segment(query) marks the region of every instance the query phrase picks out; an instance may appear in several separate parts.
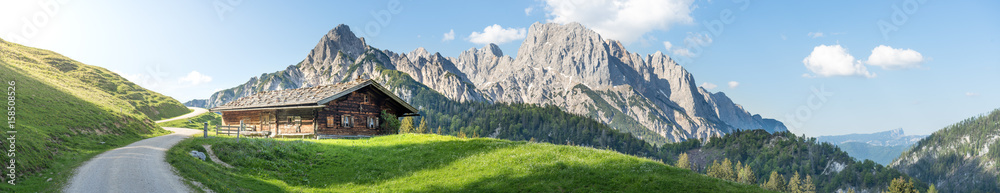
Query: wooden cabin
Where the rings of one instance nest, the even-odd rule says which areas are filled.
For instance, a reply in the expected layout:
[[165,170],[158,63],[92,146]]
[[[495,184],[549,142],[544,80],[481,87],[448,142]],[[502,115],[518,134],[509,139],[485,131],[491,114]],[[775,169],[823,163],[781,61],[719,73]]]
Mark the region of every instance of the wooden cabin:
[[240,98],[236,100],[211,109],[212,112],[221,112],[224,125],[239,125],[241,120],[246,125],[252,127],[257,131],[270,131],[272,137],[295,136],[323,138],[358,137],[392,134],[379,126],[385,121],[380,115],[384,111],[397,117],[414,116],[419,116],[416,109],[373,80],[369,79],[359,79],[354,81],[331,85],[303,88],[259,92],[253,95]]

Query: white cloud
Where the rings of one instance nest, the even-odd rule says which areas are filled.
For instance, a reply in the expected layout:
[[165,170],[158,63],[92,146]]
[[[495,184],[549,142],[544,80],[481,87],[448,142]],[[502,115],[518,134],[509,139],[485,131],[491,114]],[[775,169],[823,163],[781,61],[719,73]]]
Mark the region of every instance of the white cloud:
[[783,40],[787,40],[787,38],[785,34],[780,34],[781,39]]
[[688,36],[684,39],[684,43],[687,45],[693,45],[706,46],[710,45],[713,41],[713,39],[707,34],[698,33],[694,33],[688,32]]
[[671,50],[673,46],[671,42],[667,41],[664,41],[663,43],[665,47],[665,48],[667,51]]
[[444,33],[443,36],[442,41],[447,41],[454,40],[455,36],[454,30],[452,28],[448,33]]
[[899,69],[913,68],[920,67],[920,65],[924,60],[923,56],[918,52],[911,49],[895,49],[889,46],[881,45],[873,49],[871,55],[868,57],[867,64],[876,66],[880,66],[884,69],[894,70]]
[[824,37],[824,33],[822,32],[809,32],[807,35],[813,38]]
[[[860,61],[856,61],[854,57],[848,53],[847,49],[844,48],[839,45],[833,45],[829,46],[825,45],[815,46],[810,55],[803,59],[804,65],[813,73],[819,77],[844,76],[861,76],[869,78],[875,77],[875,74],[868,72],[867,68]],[[813,75],[804,74],[803,77],[810,77]]]
[[713,89],[717,87],[717,85],[711,83],[705,82],[700,86],[706,89]]
[[693,57],[694,55],[691,51],[685,48],[679,48],[672,50],[672,52],[675,55],[687,57]]
[[530,16],[531,12],[533,11],[533,7],[528,7],[524,9],[524,10],[526,16]]
[[185,76],[186,77],[182,77],[178,80],[181,82],[188,82],[192,85],[198,85],[203,83],[207,83],[212,81],[212,77],[205,75],[202,74],[196,71],[192,71]]
[[505,29],[497,24],[485,27],[483,33],[477,32],[472,32],[468,38],[470,42],[478,44],[487,44],[491,43],[500,44],[506,43],[514,40],[526,38],[526,28],[507,28]]
[[693,0],[595,0],[591,1],[569,0],[544,0],[546,13],[549,22],[564,23],[578,22],[599,33],[606,38],[618,40],[626,43],[630,43],[640,39],[642,35],[655,30],[669,30],[670,26],[676,24],[689,24],[694,20],[691,16]]
[[971,92],[966,92],[965,95],[969,97],[972,97],[979,96],[979,93]]
[[735,88],[739,86],[740,84],[739,82],[735,81],[729,81],[728,84],[729,88]]

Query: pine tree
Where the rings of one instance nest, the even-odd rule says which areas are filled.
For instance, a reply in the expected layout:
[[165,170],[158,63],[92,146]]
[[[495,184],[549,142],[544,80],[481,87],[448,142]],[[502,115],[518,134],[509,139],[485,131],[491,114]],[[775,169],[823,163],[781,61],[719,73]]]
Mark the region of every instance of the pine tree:
[[892,180],[887,192],[890,193],[916,193],[918,192],[914,186],[912,181],[907,182],[909,181],[905,180],[902,176],[900,177]]
[[388,113],[384,110],[381,113],[382,120],[386,120],[380,124],[383,130],[383,132],[387,133],[394,134],[400,133],[400,122],[398,118],[392,114]]
[[801,190],[805,193],[815,193],[816,191],[816,187],[811,177],[811,175],[807,175],[804,182],[803,182]]
[[756,184],[757,180],[755,175],[752,169],[749,165],[744,165],[746,166],[741,167],[740,171],[738,171],[738,182],[746,184]]
[[848,191],[848,193],[855,193],[855,190],[853,188],[849,188]]
[[424,117],[421,117],[419,125],[416,130],[416,133],[427,133],[428,130],[425,119]]
[[737,181],[736,176],[734,170],[733,172],[733,167],[731,161],[727,158],[725,158],[723,162],[718,167],[719,172],[720,174],[720,178],[723,179],[730,181]]
[[437,129],[436,134],[441,135],[442,133],[442,129],[440,125]]
[[402,121],[400,127],[399,126],[400,133],[410,133],[414,132],[415,129],[413,125],[413,118],[411,117],[404,117]]
[[736,179],[738,180],[739,173],[743,168],[744,167],[741,161],[738,161],[735,166],[734,172],[735,170],[736,174]]
[[684,153],[681,153],[676,164],[675,163],[676,167],[689,170],[692,170],[691,164],[688,157],[688,154]]
[[937,191],[935,186],[932,184],[930,184],[929,189],[928,187],[927,193],[938,193],[938,191]]
[[777,191],[785,191],[786,189],[786,184],[783,177],[775,171],[772,171],[768,180],[764,185],[763,187],[766,189]]
[[713,160],[713,161],[707,168],[706,174],[711,177],[715,178],[719,178],[722,179],[722,175],[720,170],[719,167],[720,164],[719,164],[718,160]]
[[787,187],[788,192],[795,193],[801,193],[802,191],[801,182],[801,178],[797,171],[796,171],[793,176],[789,179]]

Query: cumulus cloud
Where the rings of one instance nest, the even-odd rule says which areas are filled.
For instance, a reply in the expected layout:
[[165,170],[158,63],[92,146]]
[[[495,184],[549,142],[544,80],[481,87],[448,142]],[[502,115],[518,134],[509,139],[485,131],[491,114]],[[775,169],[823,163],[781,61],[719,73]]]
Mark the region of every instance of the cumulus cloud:
[[448,32],[443,34],[443,35],[442,41],[447,41],[454,40],[455,36],[454,30],[452,29]]
[[486,45],[490,43],[501,44],[509,42],[514,40],[526,38],[526,28],[504,28],[497,24],[493,24],[495,25],[488,26],[481,32],[472,32],[469,37],[469,41],[473,43]]
[[689,49],[683,48],[679,48],[672,50],[672,52],[675,55],[687,57],[693,57],[694,55]]
[[[868,72],[867,68],[859,61],[855,60],[853,56],[849,54],[847,50],[839,45],[822,45],[814,47],[814,48],[810,55],[804,58],[803,62],[807,69],[811,71],[816,76],[822,77],[843,76],[861,76],[869,78],[875,77],[875,74]],[[805,74],[802,76],[810,77],[811,75]]]
[[666,51],[667,49],[668,51],[672,49],[673,45],[672,43],[668,41],[664,41],[663,43]]
[[212,77],[205,75],[204,75],[199,72],[195,71],[192,71],[185,76],[186,77],[182,77],[178,80],[181,82],[187,82],[191,84],[192,85],[199,85],[203,83],[207,83],[212,81]]
[[524,9],[524,10],[526,16],[530,16],[531,12],[533,11],[533,7],[528,7]]
[[735,81],[729,81],[728,84],[729,88],[735,88],[739,86],[740,84],[739,82]]
[[889,46],[881,45],[873,49],[871,54],[866,62],[867,64],[881,67],[884,69],[892,70],[912,68],[920,67],[920,65],[924,60],[923,56],[918,52],[911,49],[895,49]]
[[710,83],[706,82],[702,84],[701,83],[701,87],[705,88],[706,89],[713,89],[717,87],[717,85]]
[[549,22],[564,23],[578,22],[608,38],[630,43],[640,39],[642,35],[655,30],[669,30],[670,26],[677,24],[688,24],[693,22],[691,15],[693,0],[596,0],[590,1],[568,0],[544,0],[546,13]]
[[822,32],[809,32],[807,35],[813,38],[823,37],[824,35],[824,33]]

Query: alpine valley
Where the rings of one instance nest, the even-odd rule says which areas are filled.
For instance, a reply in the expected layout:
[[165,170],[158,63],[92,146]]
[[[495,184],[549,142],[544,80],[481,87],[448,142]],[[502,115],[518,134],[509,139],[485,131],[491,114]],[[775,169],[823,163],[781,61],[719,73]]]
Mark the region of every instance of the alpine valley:
[[[515,57],[503,53],[497,45],[491,44],[479,49],[472,48],[459,54],[457,58],[444,56],[419,48],[408,53],[399,53],[388,50],[381,50],[366,44],[363,37],[358,37],[345,25],[339,25],[320,38],[319,42],[302,61],[283,70],[254,77],[242,85],[216,92],[208,99],[188,101],[185,105],[210,108],[262,91],[298,88],[340,83],[360,77],[374,79],[420,109],[425,118],[436,121],[450,119],[446,117],[432,117],[425,112],[432,103],[424,104],[414,101],[422,88],[430,89],[446,98],[459,103],[514,104],[520,103],[556,107],[563,111],[593,119],[614,129],[631,134],[649,143],[659,145],[696,138],[701,139],[723,135],[737,130],[762,129],[770,132],[787,131],[783,123],[748,112],[721,92],[712,93],[696,85],[693,75],[665,54],[658,52],[644,56],[627,51],[619,41],[604,39],[597,33],[579,24],[534,23],[530,28]],[[507,128],[498,124],[497,128],[485,129],[483,135],[495,135]]]

